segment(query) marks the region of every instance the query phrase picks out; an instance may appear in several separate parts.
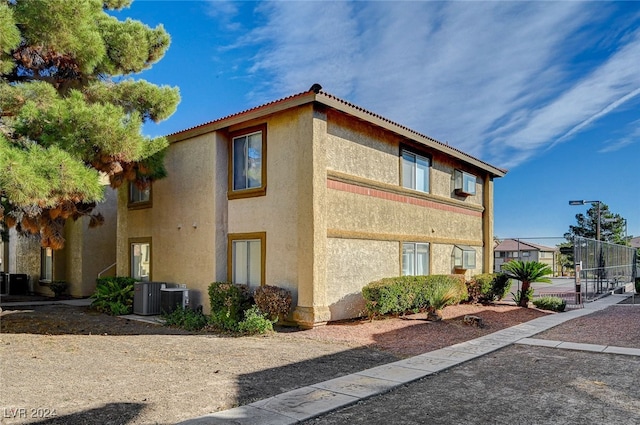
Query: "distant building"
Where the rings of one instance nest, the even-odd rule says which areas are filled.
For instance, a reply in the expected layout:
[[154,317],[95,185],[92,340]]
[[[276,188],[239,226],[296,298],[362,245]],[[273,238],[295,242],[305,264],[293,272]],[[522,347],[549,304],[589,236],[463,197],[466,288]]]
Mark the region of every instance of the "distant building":
[[497,272],[501,271],[503,264],[513,260],[530,261],[537,261],[549,265],[555,276],[557,272],[556,257],[558,252],[557,248],[539,245],[515,239],[506,239],[498,244],[494,249],[494,270]]
[[640,237],[635,237],[630,240],[630,243],[631,247],[638,248],[640,248]]

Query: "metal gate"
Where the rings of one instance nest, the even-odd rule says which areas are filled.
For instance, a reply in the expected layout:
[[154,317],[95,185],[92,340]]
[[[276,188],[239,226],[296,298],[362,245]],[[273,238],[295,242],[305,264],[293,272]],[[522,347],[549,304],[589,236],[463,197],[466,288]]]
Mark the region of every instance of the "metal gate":
[[635,248],[581,237],[574,237],[573,244],[576,289],[581,295],[585,301],[591,301],[620,290],[629,283],[634,282],[637,272],[637,252]]

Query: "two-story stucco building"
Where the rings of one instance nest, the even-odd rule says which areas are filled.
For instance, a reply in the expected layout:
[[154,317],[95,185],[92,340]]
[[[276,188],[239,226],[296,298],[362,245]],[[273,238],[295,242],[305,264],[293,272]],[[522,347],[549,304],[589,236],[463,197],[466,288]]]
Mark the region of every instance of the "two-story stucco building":
[[364,307],[360,289],[372,280],[405,274],[474,274],[493,271],[493,178],[505,176],[505,171],[322,91],[311,90],[172,134],[166,160],[168,177],[154,183],[149,192],[141,193],[135,188],[120,191],[118,221],[118,273],[151,280],[186,284],[191,290],[191,299],[209,311],[207,289],[210,282],[228,280],[253,286],[268,284],[292,290],[295,309],[291,318],[306,327],[361,315]]

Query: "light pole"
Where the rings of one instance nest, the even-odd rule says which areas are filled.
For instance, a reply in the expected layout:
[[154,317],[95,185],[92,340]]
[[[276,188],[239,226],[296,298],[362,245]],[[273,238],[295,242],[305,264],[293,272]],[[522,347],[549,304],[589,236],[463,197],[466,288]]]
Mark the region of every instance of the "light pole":
[[601,229],[600,231],[601,223],[601,201],[597,200],[593,201],[583,200],[571,200],[570,202],[569,200],[569,205],[574,205],[572,206],[580,205],[584,205],[588,203],[592,205],[597,204],[597,213],[596,234],[596,240],[600,241],[600,237]]

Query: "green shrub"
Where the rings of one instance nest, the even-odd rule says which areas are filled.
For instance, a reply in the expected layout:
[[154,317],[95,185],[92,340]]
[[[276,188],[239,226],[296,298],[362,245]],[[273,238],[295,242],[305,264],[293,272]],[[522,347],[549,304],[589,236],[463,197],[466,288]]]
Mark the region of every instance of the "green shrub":
[[362,293],[365,300],[365,306],[370,318],[378,315],[391,314],[397,315],[430,309],[439,310],[447,305],[457,304],[468,297],[464,276],[452,275],[430,275],[428,276],[404,276],[392,278],[386,278],[370,283],[363,288]]
[[468,300],[474,303],[489,301],[493,301],[492,287],[492,283],[494,279],[494,275],[489,273],[474,275],[471,280],[466,283],[469,296],[468,295]]
[[640,294],[640,277],[637,277],[635,280],[635,289],[636,293]]
[[179,306],[170,313],[163,314],[163,318],[166,326],[172,326],[181,328],[190,331],[194,331],[202,329],[208,324],[208,318],[200,310],[196,310],[186,307]]
[[437,320],[441,319],[439,311],[449,305],[455,305],[468,298],[467,288],[464,277],[459,275],[432,275],[426,276],[423,283],[427,305],[427,311]]
[[545,296],[535,299],[532,301],[535,306],[540,309],[553,311],[558,312],[563,312],[566,307],[566,301],[558,297],[550,296]]
[[66,281],[56,280],[57,281],[53,281],[49,284],[49,288],[54,292],[54,297],[59,297],[67,292],[68,284]]
[[91,297],[93,300],[91,306],[99,311],[114,315],[121,315],[131,313],[133,304],[134,288],[135,279],[128,277],[105,277],[97,279],[96,291]]
[[244,320],[238,323],[238,331],[248,334],[262,334],[273,331],[273,322],[269,319],[265,313],[261,312],[259,308],[255,305],[244,312]]
[[209,285],[208,291],[211,308],[211,323],[215,326],[225,330],[237,331],[238,323],[243,319],[244,311],[249,309],[252,304],[249,288],[245,285],[240,285],[227,282],[214,282]]
[[132,310],[131,306],[126,305],[119,302],[112,302],[108,304],[109,311],[103,311],[111,315],[117,316],[129,314],[133,311]]
[[491,294],[493,300],[500,300],[507,296],[510,290],[512,283],[511,279],[506,274],[502,273],[495,273],[492,281],[491,288]]
[[418,294],[416,286],[416,280],[414,276],[404,276],[393,278],[385,278],[370,283],[362,288],[362,294],[365,300],[365,307],[370,317],[378,315],[393,314],[402,314],[413,309],[415,304],[420,304],[420,301],[416,302]]
[[468,300],[474,303],[483,302],[490,302],[504,298],[509,292],[511,285],[511,280],[505,273],[487,273],[483,274],[477,275],[467,282],[467,286],[469,294]]
[[266,314],[271,321],[284,320],[288,315],[291,309],[292,299],[291,292],[284,288],[266,285],[256,289],[254,293],[254,300],[256,305],[260,311]]

